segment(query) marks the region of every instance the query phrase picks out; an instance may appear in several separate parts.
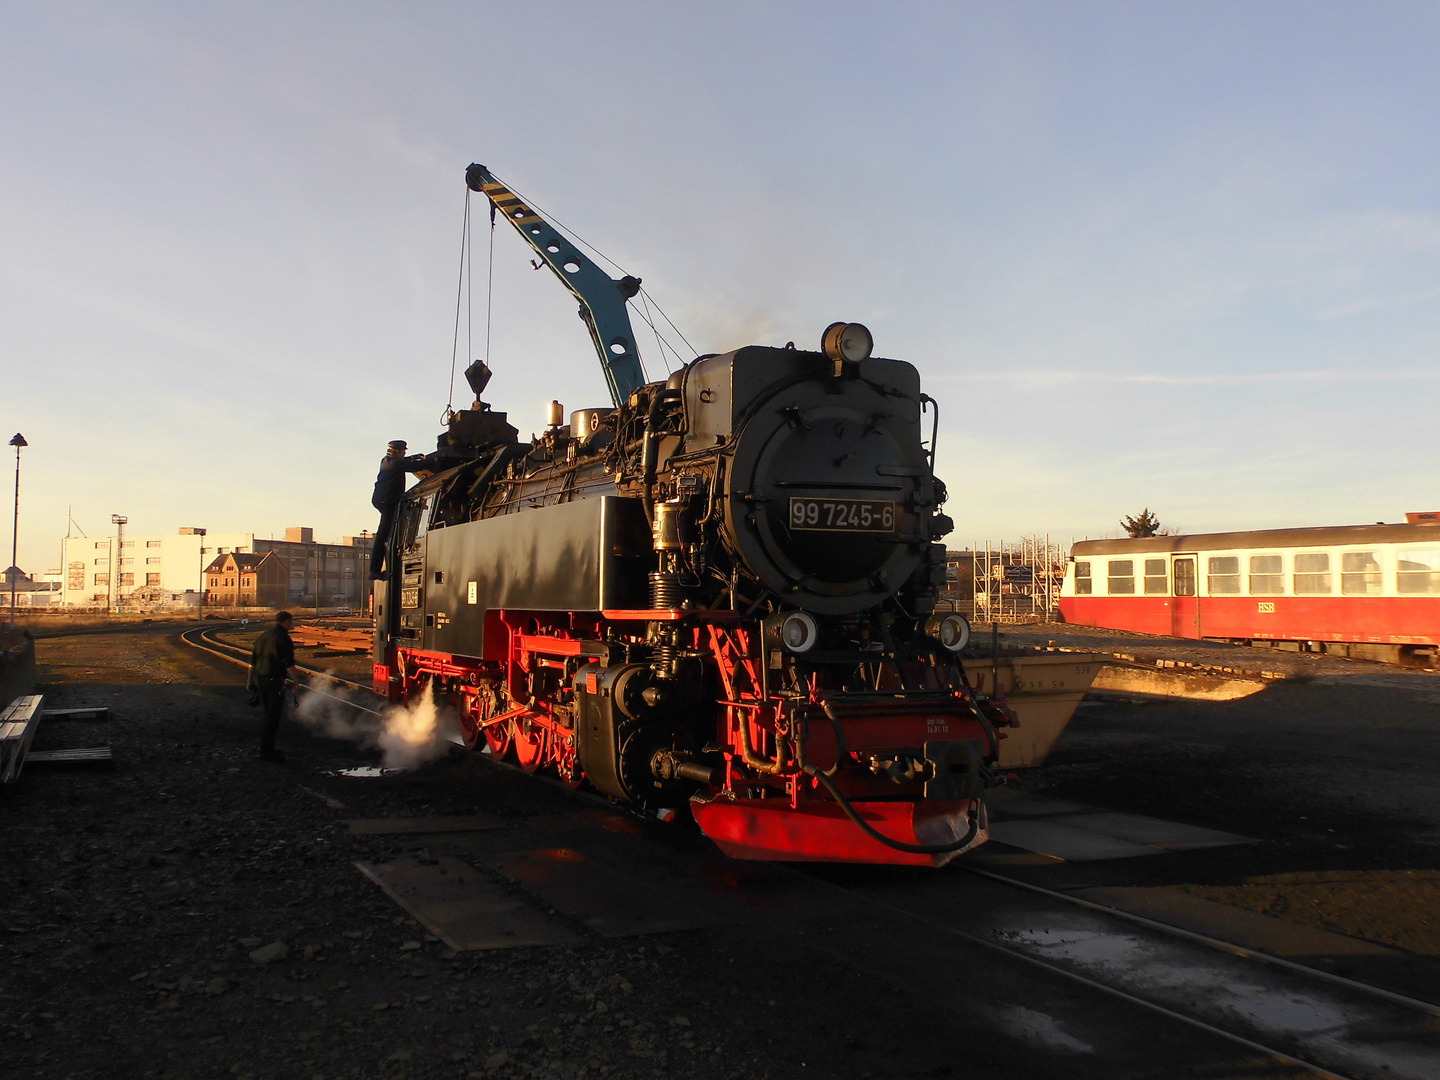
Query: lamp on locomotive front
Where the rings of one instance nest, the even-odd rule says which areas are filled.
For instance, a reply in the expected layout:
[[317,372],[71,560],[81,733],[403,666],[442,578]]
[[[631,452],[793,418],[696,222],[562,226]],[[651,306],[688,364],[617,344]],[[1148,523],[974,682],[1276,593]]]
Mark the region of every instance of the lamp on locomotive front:
[[837,376],[843,373],[845,364],[859,364],[871,356],[873,349],[873,335],[863,324],[836,322],[827,327],[822,336],[822,352],[835,362],[835,372]]
[[798,654],[808,652],[814,645],[818,637],[818,627],[813,617],[804,612],[793,612],[786,616],[781,624],[780,631],[781,641],[790,652]]
[[813,616],[802,610],[774,614],[764,620],[764,635],[770,649],[778,645],[793,654],[803,654],[813,648],[819,637],[819,627]]
[[966,649],[971,637],[971,625],[962,613],[954,612],[943,615],[933,615],[927,622],[926,630],[930,637],[936,640],[949,652],[958,653]]

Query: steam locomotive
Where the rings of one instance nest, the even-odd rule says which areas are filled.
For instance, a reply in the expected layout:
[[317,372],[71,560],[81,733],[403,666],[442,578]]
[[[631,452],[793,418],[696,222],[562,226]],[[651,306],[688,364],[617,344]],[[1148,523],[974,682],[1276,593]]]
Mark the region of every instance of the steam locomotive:
[[401,504],[375,594],[374,689],[398,701],[432,687],[455,705],[467,746],[480,746],[650,812],[686,812],[723,851],[740,858],[940,865],[987,838],[983,800],[1010,710],[973,694],[958,655],[970,636],[963,615],[933,612],[945,565],[946,490],[933,471],[938,415],[911,364],[873,356],[871,334],[857,322],[831,325],[816,350],[755,346],[699,357],[663,381],[645,382],[625,306],[641,285],[635,278],[612,279],[481,165],[470,166],[466,183],[516,228],[577,299],[611,389],[613,406],[564,413],[555,402],[544,434],[525,444],[505,416],[480,400],[491,373],[478,360],[466,372],[476,402],[453,415]]

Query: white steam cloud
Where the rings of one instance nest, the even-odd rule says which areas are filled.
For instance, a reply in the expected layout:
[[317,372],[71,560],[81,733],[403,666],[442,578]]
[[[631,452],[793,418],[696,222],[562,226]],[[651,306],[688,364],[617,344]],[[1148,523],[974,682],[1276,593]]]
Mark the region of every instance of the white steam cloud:
[[425,690],[410,703],[387,706],[381,714],[361,710],[359,697],[334,684],[307,691],[301,698],[295,716],[304,725],[328,737],[356,742],[367,748],[378,748],[382,754],[382,768],[394,770],[409,770],[444,756],[458,739],[458,724],[450,705],[436,700],[432,683],[427,682]]

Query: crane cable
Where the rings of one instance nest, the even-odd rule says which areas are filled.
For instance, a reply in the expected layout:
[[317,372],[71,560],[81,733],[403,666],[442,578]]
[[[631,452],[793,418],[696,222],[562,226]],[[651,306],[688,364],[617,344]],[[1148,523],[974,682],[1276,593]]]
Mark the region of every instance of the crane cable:
[[[447,423],[453,412],[453,397],[459,334],[462,297],[465,293],[467,261],[469,250],[470,226],[470,193],[467,186],[463,216],[459,274],[457,282],[457,293],[455,323],[452,345],[452,359],[447,407],[441,423]],[[467,326],[467,348],[469,343],[469,331]]]
[[[486,369],[490,367],[491,320],[493,305],[493,275],[496,220],[497,209],[493,201],[490,206],[490,224],[486,308],[485,363]],[[467,186],[467,202],[469,197]]]

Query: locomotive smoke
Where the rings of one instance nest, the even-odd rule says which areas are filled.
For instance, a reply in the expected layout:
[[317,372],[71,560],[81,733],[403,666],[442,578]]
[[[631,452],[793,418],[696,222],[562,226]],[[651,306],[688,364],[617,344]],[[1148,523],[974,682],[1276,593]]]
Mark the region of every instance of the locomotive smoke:
[[382,768],[407,771],[446,755],[454,739],[449,733],[456,723],[436,701],[432,684],[427,683],[425,692],[414,702],[388,707],[380,717],[348,706],[350,695],[341,687],[327,687],[323,693],[311,692],[302,695],[295,717],[308,727],[328,737],[356,742],[366,748],[378,748],[382,753]]

